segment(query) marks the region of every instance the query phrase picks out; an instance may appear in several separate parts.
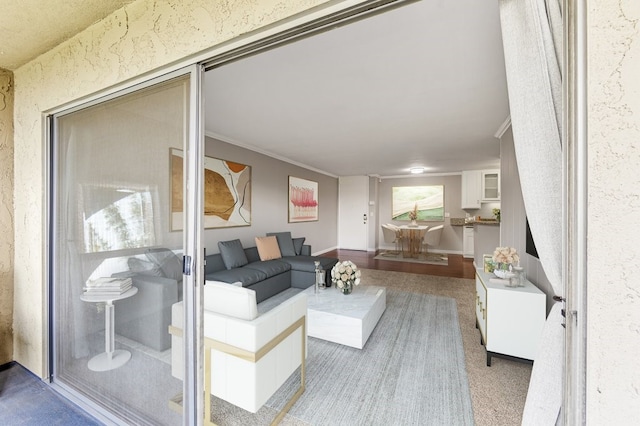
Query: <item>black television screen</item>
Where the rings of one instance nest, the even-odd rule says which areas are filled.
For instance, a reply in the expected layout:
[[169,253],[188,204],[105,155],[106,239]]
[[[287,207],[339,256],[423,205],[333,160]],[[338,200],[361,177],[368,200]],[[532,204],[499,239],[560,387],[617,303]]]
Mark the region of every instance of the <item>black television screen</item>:
[[526,253],[527,253],[538,258],[539,258],[535,244],[535,243],[532,236],[529,224],[528,219],[526,219]]

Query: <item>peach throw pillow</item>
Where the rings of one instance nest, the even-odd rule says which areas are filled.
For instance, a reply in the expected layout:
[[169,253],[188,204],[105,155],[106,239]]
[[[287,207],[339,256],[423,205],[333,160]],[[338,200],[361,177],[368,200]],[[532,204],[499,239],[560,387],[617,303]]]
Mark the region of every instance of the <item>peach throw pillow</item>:
[[256,245],[260,258],[262,262],[263,261],[281,258],[281,253],[278,244],[276,236],[270,236],[266,237],[255,237]]

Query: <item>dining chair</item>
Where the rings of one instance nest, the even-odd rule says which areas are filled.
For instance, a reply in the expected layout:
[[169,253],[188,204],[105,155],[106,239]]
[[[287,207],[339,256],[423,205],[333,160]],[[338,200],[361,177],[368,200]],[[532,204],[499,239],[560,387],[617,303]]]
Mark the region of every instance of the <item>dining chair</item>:
[[396,251],[386,250],[381,254],[384,256],[389,256],[393,255],[397,256],[399,253],[398,247],[399,241],[398,230],[394,229],[388,225],[381,225],[382,229],[384,242],[388,244],[395,244]]
[[433,247],[439,245],[442,233],[444,227],[443,225],[439,225],[428,229],[424,235],[423,240],[424,251],[425,257],[428,253],[428,248],[429,246]]

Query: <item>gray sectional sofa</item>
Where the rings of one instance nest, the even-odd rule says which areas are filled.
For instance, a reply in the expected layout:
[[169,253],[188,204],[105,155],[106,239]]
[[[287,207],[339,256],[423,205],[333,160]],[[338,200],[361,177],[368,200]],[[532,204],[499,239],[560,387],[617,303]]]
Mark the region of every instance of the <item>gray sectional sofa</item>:
[[[170,348],[171,340],[167,330],[171,320],[171,306],[182,299],[182,262],[174,252],[165,248],[147,250],[143,256],[136,256],[128,259],[129,271],[116,273],[111,276],[132,277],[133,283],[138,289],[138,293],[129,298],[115,302],[115,328],[117,334],[126,337],[158,351]],[[315,268],[314,261],[319,261],[326,273],[325,282],[330,283],[330,271],[339,259],[311,255],[311,246],[302,244],[306,238],[292,238],[289,232],[269,234],[276,237],[282,258],[261,261],[257,247],[243,248],[239,240],[218,242],[220,253],[206,255],[205,279],[233,284],[240,282],[243,287],[255,290],[257,303],[291,287],[306,288],[315,284]]]
[[315,261],[320,261],[320,266],[325,272],[325,282],[330,283],[330,270],[337,263],[339,259],[320,256],[311,256],[311,247],[304,244],[304,238],[292,238],[288,231],[278,233],[268,233],[267,236],[276,236],[281,255],[278,259],[261,260],[257,246],[244,248],[239,240],[225,241],[218,242],[219,253],[206,256],[205,279],[229,283],[242,283],[243,287],[253,289],[256,293],[257,304],[291,287],[300,288],[306,288],[315,284]]

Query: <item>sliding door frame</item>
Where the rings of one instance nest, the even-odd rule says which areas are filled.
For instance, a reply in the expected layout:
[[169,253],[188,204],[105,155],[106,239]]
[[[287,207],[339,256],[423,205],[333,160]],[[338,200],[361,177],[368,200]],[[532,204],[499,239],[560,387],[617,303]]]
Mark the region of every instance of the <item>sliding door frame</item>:
[[203,104],[202,95],[203,91],[204,69],[201,65],[193,65],[190,70],[189,117],[189,129],[188,146],[185,150],[184,179],[184,215],[185,221],[183,271],[184,276],[183,283],[184,328],[183,349],[184,370],[183,391],[183,425],[201,425],[203,421],[204,405],[204,344],[202,299],[204,283],[204,248],[203,244],[204,218],[204,141]]
[[45,233],[47,237],[46,249],[46,293],[48,304],[47,321],[47,370],[51,386],[63,395],[76,403],[93,416],[106,423],[119,423],[118,419],[89,399],[61,383],[55,381],[55,369],[57,358],[57,346],[55,337],[59,331],[55,322],[56,306],[54,295],[53,266],[57,257],[55,244],[52,244],[57,216],[57,191],[55,177],[60,162],[55,148],[59,142],[56,127],[56,119],[88,107],[97,105],[182,76],[189,75],[188,113],[184,118],[187,130],[184,146],[185,158],[183,179],[184,197],[183,267],[184,335],[183,424],[190,425],[202,424],[203,402],[203,352],[202,309],[201,301],[204,278],[204,252],[202,248],[203,220],[203,173],[204,138],[202,102],[203,84],[203,67],[197,63],[138,82],[119,85],[89,99],[80,100],[46,112],[44,118],[47,162],[46,167],[46,199],[47,217]]
[[[201,425],[204,402],[203,394],[202,295],[204,272],[202,197],[202,157],[204,153],[203,111],[202,96],[204,71],[341,25],[417,1],[413,0],[373,0],[369,1],[345,0],[310,9],[290,19],[257,30],[211,48],[155,71],[138,77],[103,91],[106,96],[98,99],[95,95],[46,113],[52,114],[118,96],[178,75],[190,73],[189,143],[185,155],[185,176],[195,184],[185,192],[185,257],[185,269],[190,269],[191,275],[185,276],[185,357],[183,413],[183,424]],[[569,100],[565,105],[564,124],[568,133],[565,162],[565,205],[567,209],[563,222],[566,231],[563,236],[565,247],[565,284],[569,321],[574,310],[580,308],[582,321],[574,327],[568,326],[565,351],[566,365],[563,404],[566,425],[580,419],[579,412],[583,407],[585,394],[584,383],[586,377],[584,366],[586,313],[584,306],[586,291],[586,257],[584,253],[586,238],[586,202],[584,198],[586,185],[586,87],[584,44],[586,22],[584,0],[564,0],[565,26],[565,64],[569,65],[567,57],[573,57],[573,66],[565,67],[567,77],[564,90]],[[45,232],[50,242],[51,211],[55,194],[51,184],[52,171],[48,171],[48,226]],[[51,292],[52,247],[46,247],[47,253],[47,288]],[[46,120],[45,138],[51,142],[51,122]],[[49,329],[56,327],[52,322],[53,306],[49,306]],[[49,358],[49,368],[53,366],[53,358]],[[576,232],[569,237],[567,233],[572,229]],[[48,353],[54,354],[52,343]],[[571,206],[580,211],[569,210]]]
[[563,66],[565,75],[563,79],[563,122],[565,146],[563,147],[564,181],[563,244],[564,260],[563,265],[566,326],[564,356],[565,370],[563,388],[563,401],[561,413],[563,424],[570,425],[586,424],[586,362],[587,340],[587,259],[588,201],[588,146],[587,59],[587,6],[585,0],[564,0],[563,10],[564,38],[564,51]]

